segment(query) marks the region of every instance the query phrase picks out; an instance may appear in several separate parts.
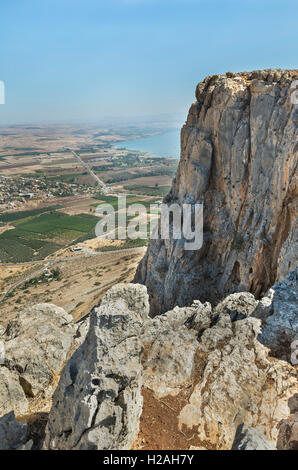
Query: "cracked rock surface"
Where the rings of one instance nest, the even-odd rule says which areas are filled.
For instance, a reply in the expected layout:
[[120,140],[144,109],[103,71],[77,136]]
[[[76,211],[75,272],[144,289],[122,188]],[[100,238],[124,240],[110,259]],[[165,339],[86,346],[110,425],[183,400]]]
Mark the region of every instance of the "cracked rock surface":
[[194,301],[190,307],[179,307],[153,318],[149,317],[148,295],[145,286],[133,284],[115,285],[106,295],[98,308],[94,309],[90,319],[90,327],[85,341],[64,368],[58,387],[55,393],[47,427],[44,449],[130,449],[137,438],[143,403],[141,392],[142,386],[152,391],[157,401],[168,397],[183,397],[184,403],[177,417],[177,432],[193,433],[208,448],[231,449],[237,428],[241,424],[258,430],[245,437],[245,446],[257,446],[266,448],[277,441],[280,422],[289,418],[288,400],[297,391],[297,370],[286,362],[270,357],[268,349],[258,341],[261,329],[261,320],[253,317],[260,303],[249,292],[231,295],[213,309],[208,302]]
[[241,423],[260,430],[268,440],[276,442],[278,434],[278,423],[289,416],[288,400],[297,389],[297,370],[285,362],[272,359],[269,355],[269,350],[259,343],[258,338],[260,331],[260,320],[251,317],[233,322],[228,314],[223,311],[215,325],[204,331],[200,339],[198,350],[201,356],[200,371],[200,376],[187,403],[181,411],[179,418],[180,429],[194,429],[200,439],[220,449],[231,449],[237,427]]
[[142,409],[141,382],[142,376],[141,354],[142,344],[139,338],[144,318],[148,318],[149,308],[147,292],[144,286],[130,286],[120,284],[112,288],[103,299],[100,306],[94,310],[90,318],[90,327],[85,341],[74,354],[63,370],[59,384],[53,396],[53,404],[46,431],[46,437],[44,445],[46,449],[80,450],[109,449],[129,449],[137,435],[139,427],[139,420]]
[[0,417],[14,410],[16,414],[21,415],[26,413],[28,409],[28,402],[26,397],[24,391],[19,382],[18,375],[10,371],[4,366],[0,366]]
[[72,316],[66,313],[63,309],[51,304],[38,304],[20,312],[16,318],[10,321],[4,333],[1,338],[4,342],[5,355],[4,358],[4,367],[16,376],[27,397],[33,397],[40,393],[45,396],[50,394],[53,390],[51,384],[54,377],[61,369],[73,342],[76,329]]
[[283,281],[276,284],[271,288],[268,294],[260,303],[264,307],[261,309],[259,304],[257,310],[260,318],[263,318],[262,332],[259,337],[259,341],[271,350],[271,354],[278,358],[283,359],[296,364],[298,363],[298,269],[289,273]]
[[160,398],[169,395],[175,396],[182,390],[191,385],[194,371],[195,357],[198,347],[198,335],[211,325],[211,305],[207,303],[205,305],[196,300],[191,307],[180,308],[176,306],[173,310],[149,320],[144,325],[143,332],[141,338],[144,349],[143,360],[144,373],[143,374],[143,385],[153,391],[156,397]]
[[279,432],[277,444],[277,450],[298,450],[298,393],[294,394],[289,400],[288,404],[290,409],[290,414],[289,418],[282,421],[279,425]]
[[249,427],[242,424],[238,426],[232,448],[232,450],[276,450],[275,443],[266,439],[262,432],[258,429]]
[[15,419],[14,411],[10,411],[10,412],[0,417],[0,450],[16,450],[25,444],[26,438],[27,429],[27,425],[20,422]]
[[215,304],[229,294],[244,291],[253,293],[257,298],[262,295],[276,282],[297,266],[297,236],[298,232],[297,215],[297,139],[297,113],[291,98],[291,84],[298,76],[298,70],[263,70],[254,72],[220,75],[207,78],[197,86],[196,95],[197,101],[191,106],[186,123],[181,131],[181,154],[179,166],[169,194],[165,199],[165,203],[192,204],[204,202],[204,243],[199,251],[184,251],[184,240],[150,240],[147,252],[138,269],[135,280],[147,286],[151,301],[153,314],[164,312],[176,305],[185,306],[194,299],[207,300]]

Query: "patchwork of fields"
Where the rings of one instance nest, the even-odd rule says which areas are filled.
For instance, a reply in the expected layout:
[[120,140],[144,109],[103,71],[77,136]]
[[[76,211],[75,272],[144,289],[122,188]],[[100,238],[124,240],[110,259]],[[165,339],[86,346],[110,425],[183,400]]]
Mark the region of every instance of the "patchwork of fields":
[[[63,207],[56,205],[47,208],[0,214],[0,224],[3,228],[3,232],[0,235],[0,262],[5,263],[15,263],[33,261],[43,259],[61,249],[91,239],[95,237],[95,227],[99,219],[98,217],[87,213],[83,213],[76,215],[69,215],[63,212]],[[90,204],[90,209],[94,211],[95,207],[102,203],[107,203],[112,205],[117,215],[118,209],[118,198],[114,196],[105,196],[101,195],[93,198],[95,203]],[[149,198],[138,196],[127,196],[127,204],[140,203],[144,205],[148,212],[150,208],[150,204],[156,203],[160,198]],[[123,248],[128,248],[140,246],[144,246],[148,241],[140,236],[140,239],[134,240],[128,240]],[[126,224],[135,216],[128,216]],[[116,216],[116,232],[118,227],[118,219]],[[149,223],[147,230],[149,234]]]
[[94,228],[99,219],[95,216],[84,214],[73,216],[58,212],[54,209],[51,210],[47,209],[48,213],[44,210],[19,212],[8,214],[0,214],[0,222],[8,223],[16,228],[0,233],[0,258],[1,262],[23,262],[42,259],[61,248],[77,240],[82,240],[94,237]]

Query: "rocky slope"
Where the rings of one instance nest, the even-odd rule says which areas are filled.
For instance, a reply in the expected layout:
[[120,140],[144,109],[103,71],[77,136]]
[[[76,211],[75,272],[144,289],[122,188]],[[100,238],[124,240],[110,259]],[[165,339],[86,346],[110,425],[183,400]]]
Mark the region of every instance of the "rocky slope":
[[[153,442],[157,434],[159,448],[181,448],[228,449],[232,447],[237,429],[242,424],[256,430],[238,436],[234,445],[243,448],[275,448],[281,427],[290,426],[291,414],[288,402],[297,390],[297,370],[291,364],[270,357],[270,350],[258,341],[262,320],[253,317],[264,307],[250,293],[243,293],[229,296],[213,310],[209,303],[194,302],[191,307],[178,308],[153,318],[149,317],[148,295],[143,285],[116,285],[106,294],[99,308],[93,311],[86,340],[65,367],[55,394],[46,432],[45,449],[108,449],[155,448]],[[154,409],[165,404],[166,411],[155,413]],[[144,422],[151,436],[144,439]],[[166,404],[173,399],[175,404]]]
[[[55,389],[62,367],[75,349],[84,341],[88,322],[73,323],[73,318],[62,309],[50,304],[38,304],[20,312],[15,319],[10,321],[5,328],[0,325],[1,362],[0,367],[0,449],[14,449],[25,443],[28,434],[30,434],[27,424],[21,424],[16,420],[15,416],[25,421],[37,419],[43,413],[34,413],[49,409],[51,396]],[[42,434],[40,429],[37,434]]]
[[[250,449],[297,448],[297,367],[289,362],[272,357],[282,350],[276,344],[287,345],[297,333],[293,297],[297,297],[297,272],[292,272],[283,282],[274,286],[267,295],[259,301],[249,292],[231,294],[214,308],[207,302],[194,301],[190,307],[177,307],[152,319],[149,314],[149,298],[145,286],[134,284],[119,284],[109,290],[89,319],[75,325],[63,310],[52,305],[43,304],[24,311],[1,332],[7,356],[0,368],[1,377],[0,398],[0,449],[23,449],[40,448],[43,439],[43,449],[217,449]],[[47,411],[52,393],[64,364],[59,383],[53,395],[50,414],[43,413],[43,426],[32,411]],[[286,328],[277,331],[276,326],[283,322]],[[285,311],[289,314],[284,323]],[[76,349],[70,360],[66,359]]]
[[147,316],[149,311],[148,298],[134,285],[131,290],[123,285],[122,289],[112,288],[102,301],[101,306],[94,311],[91,317],[90,328],[84,343],[75,353],[64,369],[59,385],[53,397],[53,404],[46,433],[45,448],[55,450],[129,449],[138,432],[138,424],[142,408],[141,385],[141,343],[139,336],[143,318]]
[[196,95],[197,101],[191,106],[187,120],[181,132],[181,155],[179,167],[170,193],[166,198],[166,204],[204,202],[204,246],[198,251],[183,251],[184,240],[152,240],[137,272],[135,281],[147,285],[153,313],[167,311],[175,305],[183,306],[195,299],[216,302],[231,292],[248,291],[260,298],[277,279],[282,279],[297,263],[297,135],[298,109],[291,101],[291,83],[298,78],[298,71],[267,70],[245,73],[220,75],[207,78],[197,86]]

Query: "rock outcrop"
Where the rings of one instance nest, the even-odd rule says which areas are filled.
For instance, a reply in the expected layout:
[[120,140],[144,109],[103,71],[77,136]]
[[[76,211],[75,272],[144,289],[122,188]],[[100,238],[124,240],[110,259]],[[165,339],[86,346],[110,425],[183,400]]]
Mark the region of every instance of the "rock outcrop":
[[4,360],[4,367],[18,376],[18,380],[24,391],[27,397],[34,397],[39,394],[46,396],[50,395],[53,391],[52,382],[55,376],[61,369],[65,361],[73,343],[77,327],[74,324],[72,316],[66,313],[63,309],[50,304],[39,304],[19,312],[17,317],[9,322],[5,332],[1,338],[4,342],[5,355]]
[[298,450],[298,392],[292,397],[290,398],[288,403],[290,410],[290,414],[289,418],[284,420],[280,422],[279,427],[279,433],[277,443],[277,450]]
[[297,110],[291,99],[291,83],[298,78],[298,71],[267,70],[246,73],[220,75],[207,78],[197,86],[196,95],[197,101],[191,106],[187,120],[181,132],[181,156],[177,173],[170,192],[165,201],[167,205],[204,202],[204,240],[202,248],[197,251],[184,251],[184,240],[151,240],[146,254],[138,269],[135,280],[147,286],[151,300],[153,314],[166,311],[177,305],[185,306],[195,299],[206,300],[216,303],[230,293],[245,291],[252,293],[258,298],[297,265],[297,117]]
[[232,294],[214,308],[207,302],[194,301],[190,307],[177,307],[166,313],[150,318],[147,292],[144,286],[133,284],[113,286],[91,315],[89,331],[84,342],[66,365],[55,393],[47,427],[44,449],[130,449],[137,437],[143,402],[140,389],[149,390],[156,401],[172,398],[183,404],[176,418],[176,433],[191,433],[194,437],[196,444],[201,443],[205,448],[231,449],[237,428],[240,424],[257,429],[255,438],[250,434],[242,439],[239,446],[269,448],[271,440],[275,445],[280,429],[280,422],[289,419],[290,413],[288,401],[297,391],[297,373],[292,365],[271,357],[268,349],[259,342],[261,320],[253,317],[260,303],[249,293]]
[[274,442],[268,440],[259,429],[249,427],[242,424],[238,426],[232,448],[232,450],[276,450],[276,446],[275,446]]
[[[62,309],[50,304],[38,304],[20,312],[15,319],[10,321],[6,327],[0,326],[1,363],[0,368],[0,444],[1,448],[10,449],[30,450],[33,445],[38,449],[43,440],[43,429],[39,426],[39,422],[44,421],[46,413],[35,413],[39,406],[43,409],[48,406],[62,367],[72,353],[84,340],[88,324],[88,319],[75,324],[72,317]],[[26,432],[32,435],[33,439],[25,443]],[[27,427],[24,423],[28,418],[31,424]],[[30,431],[34,428],[33,434]],[[17,420],[21,419],[22,423]]]
[[6,367],[0,365],[0,418],[13,410],[18,415],[22,415],[26,413],[28,409],[29,405],[23,389],[20,385],[18,375],[9,371]]
[[199,341],[200,365],[197,371],[198,380],[187,403],[181,411],[179,418],[180,428],[193,429],[201,440],[222,449],[229,449],[232,445],[236,429],[239,424],[244,423],[249,426],[259,428],[266,438],[276,442],[279,422],[289,416],[288,400],[297,389],[297,374],[294,368],[285,362],[270,359],[268,349],[261,345],[257,339],[260,332],[260,320],[250,317],[232,322],[229,314],[224,312],[219,315],[216,324],[205,330]]
[[13,410],[0,418],[0,450],[16,450],[22,447],[26,443],[27,425],[20,422],[16,420]]
[[142,362],[144,370],[143,375],[143,385],[153,391],[156,397],[160,398],[169,395],[175,396],[192,384],[195,364],[195,358],[198,347],[198,335],[211,325],[211,305],[207,303],[203,305],[199,302],[195,302],[191,307],[181,308],[177,307],[173,310],[149,320],[144,325],[141,337],[142,344],[144,349]]
[[[121,450],[142,447],[142,425],[154,425],[159,438],[169,448],[168,429],[179,448],[256,450],[297,449],[297,373],[298,353],[297,286],[297,135],[298,111],[291,99],[291,83],[298,78],[298,71],[270,70],[208,77],[196,87],[196,102],[191,107],[181,135],[181,157],[178,170],[166,203],[191,204],[204,203],[204,244],[198,251],[185,251],[184,241],[172,238],[152,240],[136,274],[136,280],[142,284],[121,284],[111,288],[90,315],[76,325],[64,310],[53,305],[41,304],[23,311],[4,328],[0,324],[0,449],[21,449],[42,448],[50,450]],[[32,403],[50,399],[59,375],[60,381],[52,399],[52,406],[47,423],[47,413],[38,418],[44,423],[36,444],[33,429],[38,420],[22,425],[26,413],[32,413]],[[163,420],[164,426],[158,430],[158,420]]]
[[298,364],[298,273],[296,269],[288,275],[283,281],[276,284],[270,290],[267,296],[262,299],[257,309],[257,316],[263,320],[262,331],[259,337],[259,341],[271,350],[271,354],[278,358],[286,360],[296,365]]
[[147,292],[143,286],[118,285],[112,288],[103,299],[100,307],[94,309],[90,319],[90,327],[85,342],[74,354],[63,370],[59,384],[53,396],[53,404],[46,431],[45,448],[63,450],[129,449],[137,435],[142,408],[141,381],[142,377],[140,332],[145,318],[148,318],[149,308]]

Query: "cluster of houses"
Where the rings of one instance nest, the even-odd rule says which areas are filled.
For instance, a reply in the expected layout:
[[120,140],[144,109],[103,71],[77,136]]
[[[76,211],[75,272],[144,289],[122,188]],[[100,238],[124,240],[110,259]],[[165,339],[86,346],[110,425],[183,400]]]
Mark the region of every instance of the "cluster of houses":
[[44,178],[14,177],[0,176],[0,212],[19,208],[29,200],[43,200],[48,198],[52,198],[70,196],[74,196],[80,194],[94,192],[94,187],[72,183],[72,184],[59,181],[55,181]]

